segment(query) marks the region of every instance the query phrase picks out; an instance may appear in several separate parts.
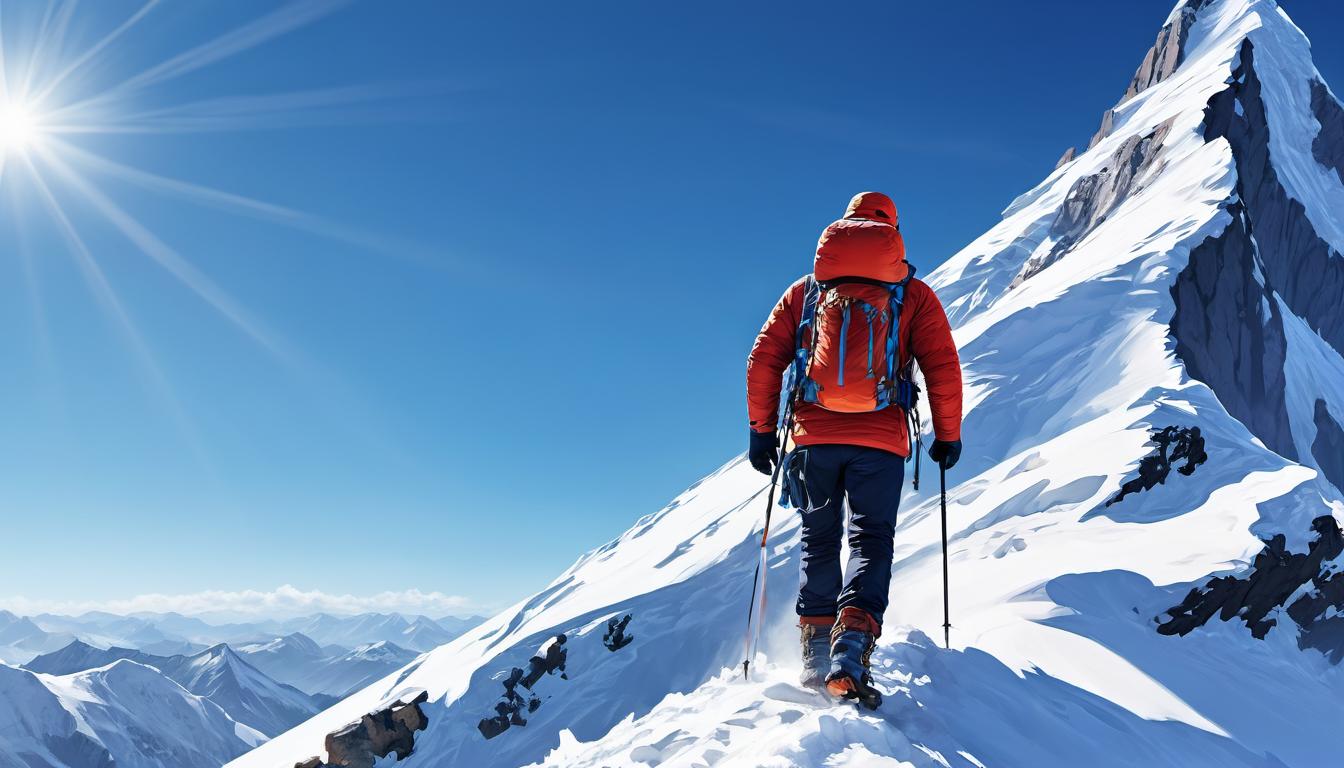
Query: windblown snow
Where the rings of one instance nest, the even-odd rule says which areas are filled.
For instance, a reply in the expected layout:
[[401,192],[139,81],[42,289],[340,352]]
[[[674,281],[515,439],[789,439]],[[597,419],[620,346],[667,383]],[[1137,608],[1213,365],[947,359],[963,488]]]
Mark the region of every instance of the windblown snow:
[[[286,768],[325,753],[324,738],[367,713],[425,691],[428,725],[400,765],[561,766],[717,765],[938,766],[1321,766],[1344,761],[1328,734],[1344,720],[1344,672],[1318,650],[1299,647],[1299,627],[1284,615],[1263,638],[1252,637],[1237,607],[1181,636],[1157,632],[1168,611],[1215,576],[1248,577],[1267,539],[1282,533],[1289,552],[1307,552],[1315,518],[1342,515],[1341,491],[1321,473],[1318,400],[1330,419],[1344,418],[1344,360],[1315,321],[1283,302],[1254,252],[1247,280],[1233,288],[1266,297],[1231,315],[1263,324],[1282,316],[1285,423],[1296,457],[1277,453],[1229,411],[1230,390],[1192,377],[1173,339],[1174,286],[1197,250],[1250,225],[1253,250],[1277,235],[1242,194],[1235,147],[1224,137],[1206,138],[1206,107],[1231,86],[1251,44],[1269,131],[1268,154],[1278,181],[1337,259],[1344,244],[1344,175],[1322,165],[1312,147],[1322,128],[1311,105],[1313,68],[1308,41],[1272,0],[1187,0],[1167,22],[1187,21],[1176,68],[1116,106],[1095,143],[1012,204],[996,226],[934,272],[929,279],[951,316],[967,382],[966,450],[948,489],[953,600],[951,649],[941,649],[941,570],[936,478],[903,498],[888,626],[873,660],[886,701],[877,713],[837,704],[794,686],[798,663],[792,605],[797,583],[797,519],[781,511],[770,534],[768,607],[762,649],[751,681],[741,681],[745,606],[759,542],[764,483],[739,457],[615,539],[584,557],[542,591],[230,764],[228,768]],[[567,635],[565,676],[545,674],[530,688],[540,705],[490,740],[476,726],[495,714],[505,675],[558,633]],[[1155,466],[1151,430],[1197,428],[1207,459],[1108,505],[1124,485]],[[631,643],[613,651],[602,641],[611,619],[628,615]]]

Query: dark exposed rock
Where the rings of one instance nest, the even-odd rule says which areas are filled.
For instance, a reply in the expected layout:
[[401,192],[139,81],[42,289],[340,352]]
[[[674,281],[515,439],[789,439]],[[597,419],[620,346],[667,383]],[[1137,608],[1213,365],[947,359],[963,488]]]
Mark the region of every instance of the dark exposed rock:
[[1317,432],[1311,450],[1318,466],[1327,479],[1338,489],[1344,490],[1344,429],[1331,417],[1325,400],[1317,399],[1314,409],[1314,421]]
[[1318,80],[1311,80],[1311,106],[1313,113],[1321,127],[1313,142],[1313,155],[1317,161],[1326,167],[1334,170],[1344,183],[1344,109],[1331,93],[1325,83]]
[[[422,692],[409,702],[399,701],[385,708],[366,714],[358,721],[327,735],[325,743],[329,768],[372,768],[376,760],[394,754],[399,761],[410,755],[414,748],[415,734],[428,726],[428,720],[420,706],[429,696]],[[311,760],[306,763],[297,764],[295,768],[313,768]],[[315,766],[325,766],[319,761]]]
[[1125,482],[1116,496],[1106,502],[1106,506],[1111,506],[1133,493],[1150,490],[1157,485],[1165,482],[1173,466],[1184,459],[1184,464],[1177,469],[1180,474],[1188,476],[1209,458],[1205,452],[1205,442],[1198,427],[1189,428],[1170,426],[1150,431],[1150,443],[1155,446],[1154,451],[1140,461],[1138,476]]
[[612,618],[608,623],[603,639],[604,646],[610,651],[615,652],[627,646],[634,640],[634,636],[624,633],[633,616],[627,613],[622,619]]
[[1208,239],[1191,250],[1188,262],[1171,287],[1175,310],[1170,325],[1177,353],[1190,376],[1209,385],[1229,413],[1272,449],[1289,458],[1296,458],[1284,398],[1285,387],[1284,368],[1287,347],[1281,314],[1270,289],[1256,281],[1257,266],[1256,249],[1244,207],[1235,203],[1228,209],[1234,220],[1219,236]]
[[[1203,625],[1216,614],[1225,622],[1237,616],[1244,620],[1255,638],[1262,640],[1278,619],[1267,618],[1269,612],[1279,607],[1302,586],[1319,578],[1324,563],[1337,557],[1344,551],[1344,536],[1334,518],[1328,515],[1316,518],[1311,524],[1317,538],[1309,545],[1307,554],[1286,552],[1285,538],[1281,533],[1265,542],[1265,548],[1253,559],[1251,572],[1244,577],[1228,576],[1212,579],[1204,587],[1192,589],[1181,604],[1165,612],[1172,618],[1158,625],[1158,632],[1165,635],[1184,635]],[[1314,602],[1311,607],[1296,608],[1296,612],[1305,618],[1312,614],[1316,606]],[[1291,608],[1288,616],[1303,625]],[[1337,598],[1344,603],[1344,593]]]
[[544,674],[559,674],[567,679],[565,672],[567,657],[567,651],[564,646],[567,640],[566,634],[561,633],[540,648],[537,653],[529,659],[529,668],[527,674],[522,680],[522,684],[531,689]]
[[533,692],[533,688],[545,675],[557,675],[563,679],[569,679],[565,670],[568,652],[565,646],[568,637],[562,633],[546,641],[529,660],[527,673],[519,668],[512,668],[503,681],[503,694],[496,702],[493,716],[482,718],[478,723],[477,728],[486,739],[494,738],[514,726],[525,726],[527,722],[523,715],[533,713],[541,704],[541,700]]
[[1031,259],[1026,263],[1010,287],[1015,287],[1059,260],[1111,214],[1138,186],[1137,182],[1152,165],[1171,127],[1169,120],[1146,135],[1129,137],[1112,155],[1106,167],[1097,173],[1080,178],[1074,183],[1050,228],[1050,234],[1056,241],[1048,253]]
[[1060,157],[1055,166],[1055,171],[1072,161],[1076,156],[1076,147],[1070,146]]
[[1244,42],[1228,88],[1211,97],[1205,111],[1205,140],[1226,139],[1231,146],[1237,170],[1236,202],[1228,209],[1235,219],[1227,231],[1195,248],[1172,290],[1177,307],[1171,325],[1177,351],[1191,376],[1209,385],[1227,410],[1270,448],[1289,459],[1298,459],[1284,402],[1283,362],[1286,349],[1279,302],[1310,325],[1335,351],[1344,353],[1344,301],[1344,262],[1314,230],[1302,204],[1288,195],[1271,163],[1269,125],[1254,62],[1254,45],[1248,40]]
[[320,757],[313,757],[308,760],[296,763],[294,768],[329,768],[322,761]]
[[1205,115],[1205,139],[1226,138],[1232,147],[1238,175],[1237,192],[1245,205],[1261,263],[1271,286],[1294,314],[1304,319],[1331,347],[1344,355],[1344,303],[1338,299],[1344,295],[1344,262],[1314,230],[1302,204],[1288,195],[1271,163],[1266,109],[1261,96],[1261,85],[1254,68],[1254,47],[1248,39],[1242,46],[1240,60],[1229,88],[1210,99]]
[[1301,648],[1315,648],[1324,652],[1331,663],[1337,664],[1344,659],[1344,603],[1344,573],[1322,573],[1313,578],[1314,590],[1301,596],[1287,608],[1288,616],[1301,627],[1298,642]]

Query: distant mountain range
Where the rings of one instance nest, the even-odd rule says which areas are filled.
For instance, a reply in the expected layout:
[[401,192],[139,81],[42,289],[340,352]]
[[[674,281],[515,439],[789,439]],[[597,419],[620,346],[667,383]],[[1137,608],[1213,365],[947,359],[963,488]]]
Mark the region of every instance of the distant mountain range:
[[123,647],[162,656],[191,655],[224,642],[235,647],[267,641],[299,632],[323,647],[328,655],[339,655],[370,643],[387,642],[416,653],[430,650],[452,640],[484,619],[480,617],[445,617],[437,620],[423,616],[371,613],[348,616],[321,613],[289,619],[246,622],[213,623],[197,617],[171,613],[148,613],[121,615],[94,611],[76,616],[43,614],[27,617],[0,610],[0,663],[22,665],[39,655],[61,649],[77,639],[97,648]]
[[124,658],[102,667],[62,676],[40,674],[0,664],[0,766],[78,766],[82,768],[213,768],[267,740],[263,734],[234,720],[216,703],[192,693],[153,668]]
[[219,623],[173,613],[128,615],[92,612],[76,616],[45,614],[27,617],[0,610],[0,768],[39,766],[76,766],[94,768],[213,768],[310,718],[347,695],[401,669],[425,651],[449,642],[481,621],[480,617],[430,617],[372,613],[350,616],[319,614],[284,620]]
[[302,633],[293,633],[270,641],[238,646],[236,651],[256,667],[277,680],[313,694],[324,694],[340,698],[355,690],[360,689],[396,671],[416,658],[418,653],[385,640],[359,646],[346,652],[337,648],[335,654],[329,651],[333,646],[322,647]]
[[220,644],[193,655],[158,656],[135,649],[120,647],[100,649],[78,640],[58,651],[36,657],[25,668],[33,672],[57,676],[68,675],[107,666],[123,660],[143,665],[166,677],[191,693],[216,704],[233,719],[254,729],[267,737],[272,737],[305,720],[335,702],[335,697],[311,695],[271,678],[243,659],[227,645]]

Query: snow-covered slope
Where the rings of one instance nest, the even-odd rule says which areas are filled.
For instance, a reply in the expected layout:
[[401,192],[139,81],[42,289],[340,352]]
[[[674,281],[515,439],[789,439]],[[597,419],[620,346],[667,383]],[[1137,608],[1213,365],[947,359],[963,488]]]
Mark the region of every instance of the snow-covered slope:
[[295,633],[267,641],[243,645],[236,648],[237,653],[255,667],[274,679],[311,694],[322,694],[339,698],[364,687],[409,663],[419,654],[387,641],[369,643],[347,651],[341,650],[330,653],[302,634]]
[[132,649],[116,647],[101,649],[76,641],[63,649],[37,657],[25,666],[30,671],[54,675],[66,675],[108,665],[118,660],[126,659],[155,669],[185,689],[218,705],[234,719],[264,734],[272,735],[280,733],[310,717],[333,702],[329,697],[314,697],[271,678],[245,661],[227,645],[219,645],[193,655],[157,656]]
[[45,674],[64,675],[108,665],[118,660],[126,659],[150,666],[158,666],[164,659],[135,649],[119,647],[101,648],[76,640],[63,648],[34,658],[23,667],[31,671]]
[[[737,681],[763,502],[763,480],[739,459],[705,479],[616,540],[585,556],[546,589],[240,759],[229,768],[286,768],[323,752],[325,736],[365,714],[424,691],[428,725],[403,765],[557,765],[1321,766],[1340,763],[1339,746],[1323,736],[1344,720],[1344,576],[1339,576],[1344,458],[1344,113],[1311,63],[1308,41],[1272,0],[1185,0],[1174,9],[1121,102],[1106,114],[1092,144],[1010,205],[1001,222],[928,278],[950,311],[967,381],[966,453],[948,481],[953,627],[950,650],[941,649],[942,600],[936,479],[903,499],[887,628],[873,662],[887,700],[876,714],[833,703],[792,686],[798,659],[791,610],[797,582],[797,518],[783,511],[772,528],[765,635],[755,681]],[[567,677],[543,676],[531,689],[540,706],[488,741],[476,725],[494,714],[504,676],[560,631],[567,634]],[[633,643],[614,651],[601,641],[610,619],[630,613]]]
[[163,673],[193,693],[211,700],[237,720],[269,736],[280,733],[312,716],[319,707],[314,698],[293,687],[273,680],[242,659],[228,645],[219,645],[193,656],[166,659],[162,667]]
[[213,768],[265,740],[263,735],[234,721],[216,705],[183,689],[154,669],[125,659],[104,667],[66,676],[49,676],[0,665],[0,768]]

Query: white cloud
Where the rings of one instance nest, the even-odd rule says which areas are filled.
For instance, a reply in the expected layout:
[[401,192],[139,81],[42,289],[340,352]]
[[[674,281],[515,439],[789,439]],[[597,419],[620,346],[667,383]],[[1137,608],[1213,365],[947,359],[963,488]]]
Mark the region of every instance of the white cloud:
[[435,617],[466,612],[473,608],[473,601],[462,596],[416,590],[387,591],[372,595],[331,594],[316,590],[304,591],[289,584],[270,591],[249,590],[237,591],[214,590],[185,594],[145,594],[125,599],[101,600],[42,600],[20,597],[0,598],[0,607],[20,615],[47,613],[75,615],[94,610],[118,614],[145,612],[162,613],[173,612],[191,615],[216,614],[240,618],[284,618],[314,613],[353,614],[366,612],[424,614]]

